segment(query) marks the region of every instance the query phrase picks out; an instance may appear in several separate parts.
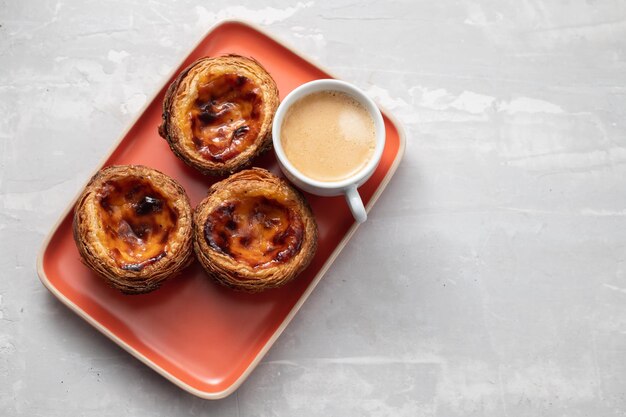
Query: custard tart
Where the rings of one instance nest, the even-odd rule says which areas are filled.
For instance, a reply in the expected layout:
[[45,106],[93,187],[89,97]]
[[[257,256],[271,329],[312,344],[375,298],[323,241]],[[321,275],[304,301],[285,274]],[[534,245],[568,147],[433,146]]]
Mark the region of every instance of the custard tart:
[[178,75],[166,92],[163,107],[162,123],[158,133],[166,139],[175,155],[187,164],[205,174],[220,175],[231,173],[249,164],[252,159],[271,145],[271,130],[273,118],[279,103],[278,88],[269,73],[254,59],[236,55],[227,55],[218,57],[205,57],[196,61]]
[[175,180],[156,170],[141,165],[120,165],[103,168],[92,178],[79,198],[74,210],[73,231],[76,245],[84,263],[101,276],[113,287],[127,294],[136,294],[149,292],[159,287],[163,281],[177,273],[192,260],[193,213],[186,192]]
[[295,277],[306,268],[314,256],[317,246],[317,226],[309,205],[299,192],[282,180],[264,169],[252,168],[235,174],[220,182],[214,184],[209,190],[208,196],[199,204],[194,213],[194,248],[198,259],[208,274],[221,284],[235,289],[254,292],[281,286]]

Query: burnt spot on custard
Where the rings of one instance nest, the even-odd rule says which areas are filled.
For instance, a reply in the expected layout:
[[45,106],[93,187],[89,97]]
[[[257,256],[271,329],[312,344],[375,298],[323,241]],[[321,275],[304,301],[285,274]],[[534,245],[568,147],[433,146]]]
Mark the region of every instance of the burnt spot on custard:
[[175,231],[178,218],[177,212],[168,204],[166,199],[146,180],[141,178],[130,177],[122,179],[106,181],[97,193],[96,200],[100,207],[99,211],[102,228],[99,234],[100,239],[107,248],[111,257],[121,269],[129,271],[140,271],[145,267],[156,262],[167,255],[169,237]]
[[207,243],[211,248],[253,268],[262,268],[289,261],[300,251],[304,236],[304,224],[300,214],[276,200],[260,196],[255,196],[222,203],[209,214],[204,227],[204,236]]
[[191,125],[192,141],[196,149],[204,159],[214,162],[224,162],[238,155],[254,142],[260,130],[262,119],[262,91],[250,78],[236,74],[225,74],[201,84],[198,89],[198,95],[190,110],[189,115]]

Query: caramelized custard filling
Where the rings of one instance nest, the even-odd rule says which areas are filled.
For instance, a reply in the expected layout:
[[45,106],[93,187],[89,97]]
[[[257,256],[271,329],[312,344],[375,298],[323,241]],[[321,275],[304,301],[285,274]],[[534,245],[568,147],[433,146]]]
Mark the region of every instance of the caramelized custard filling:
[[192,141],[197,151],[207,160],[215,162],[224,162],[236,156],[253,143],[259,132],[262,118],[262,91],[252,80],[244,76],[235,74],[225,74],[218,77],[199,83],[198,95],[189,112],[192,135]]
[[204,230],[205,240],[210,247],[229,256],[235,260],[254,268],[262,268],[286,262],[298,253],[303,243],[304,226],[301,216],[292,209],[288,208],[279,201],[261,196],[256,196],[222,203],[209,214]]
[[177,212],[167,204],[167,200],[144,179],[131,177],[117,180],[110,180],[104,183],[97,195],[97,201],[100,207],[100,216],[102,228],[99,232],[99,237],[119,267],[125,270],[138,271],[162,258],[167,254],[169,235],[175,231],[178,217]]

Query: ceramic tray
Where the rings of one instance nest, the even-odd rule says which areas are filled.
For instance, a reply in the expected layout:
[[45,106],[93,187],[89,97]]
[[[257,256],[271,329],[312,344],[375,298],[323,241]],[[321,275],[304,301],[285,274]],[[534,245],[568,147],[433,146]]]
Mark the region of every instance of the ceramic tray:
[[[223,288],[211,281],[196,262],[160,289],[146,295],[125,296],[110,288],[82,264],[73,240],[71,224],[73,200],[45,241],[39,257],[38,270],[41,281],[62,302],[106,336],[173,383],[195,395],[208,399],[222,398],[235,391],[256,366],[291,320],[357,228],[343,197],[327,198],[306,195],[319,225],[319,248],[310,266],[296,279],[284,287],[259,294],[246,294]],[[173,177],[183,185],[194,206],[203,198],[214,179],[202,176],[178,160],[156,131],[161,121],[162,100],[167,87],[177,73],[199,57],[233,53],[254,57],[266,68],[277,82],[281,98],[302,83],[319,78],[332,78],[329,74],[257,28],[238,21],[225,21],[212,28],[174,72],[115,146],[103,164],[143,164],[157,169]],[[368,210],[372,206],[392,176],[404,152],[404,136],[400,126],[385,112],[386,144],[380,165],[369,181],[359,189]],[[274,154],[270,151],[252,163],[280,174]]]

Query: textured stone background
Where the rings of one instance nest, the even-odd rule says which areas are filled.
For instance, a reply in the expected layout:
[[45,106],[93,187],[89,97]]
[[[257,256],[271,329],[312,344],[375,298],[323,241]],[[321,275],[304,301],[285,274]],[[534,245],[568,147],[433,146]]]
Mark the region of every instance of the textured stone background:
[[[0,0],[0,416],[176,416],[180,415],[251,416],[617,416],[626,413],[626,5],[623,1],[470,0],[466,1],[329,1],[277,2],[186,1]],[[38,281],[34,262],[43,238],[94,167],[169,73],[212,24],[229,16],[250,20],[367,91],[402,120],[408,135],[407,154],[394,179],[356,235],[273,349],[238,392],[223,401],[207,402],[188,395],[122,351],[56,301]]]

